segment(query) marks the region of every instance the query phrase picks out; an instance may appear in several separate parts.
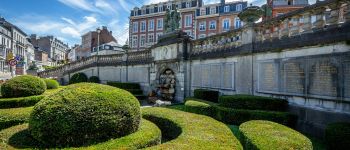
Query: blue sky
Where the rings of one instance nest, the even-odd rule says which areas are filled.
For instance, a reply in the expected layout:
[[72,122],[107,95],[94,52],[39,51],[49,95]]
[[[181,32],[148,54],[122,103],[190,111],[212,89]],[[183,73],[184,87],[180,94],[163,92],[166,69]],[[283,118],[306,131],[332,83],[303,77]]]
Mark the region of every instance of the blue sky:
[[[89,31],[95,30],[97,27],[106,26],[111,30],[120,44],[124,44],[128,36],[128,32],[129,14],[131,9],[137,6],[141,6],[144,4],[156,3],[162,1],[168,1],[166,0],[1,0],[0,5],[0,15],[22,29],[28,34],[47,35],[54,35],[71,46],[76,43],[81,43],[81,35]],[[249,3],[253,2],[254,5],[261,5],[266,0],[248,0]],[[221,1],[219,0],[203,0],[207,3],[211,3]],[[226,0],[230,2],[235,0]]]

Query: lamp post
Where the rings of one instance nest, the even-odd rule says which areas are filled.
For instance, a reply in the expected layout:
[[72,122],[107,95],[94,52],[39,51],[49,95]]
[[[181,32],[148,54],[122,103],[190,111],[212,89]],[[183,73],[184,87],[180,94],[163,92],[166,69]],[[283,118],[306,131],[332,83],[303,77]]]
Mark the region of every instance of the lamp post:
[[97,37],[97,54],[96,52],[97,56],[96,55],[97,59],[97,76],[100,78],[99,74],[100,76],[99,65],[99,57],[100,43],[100,33],[101,31],[98,27],[97,32],[98,36]]

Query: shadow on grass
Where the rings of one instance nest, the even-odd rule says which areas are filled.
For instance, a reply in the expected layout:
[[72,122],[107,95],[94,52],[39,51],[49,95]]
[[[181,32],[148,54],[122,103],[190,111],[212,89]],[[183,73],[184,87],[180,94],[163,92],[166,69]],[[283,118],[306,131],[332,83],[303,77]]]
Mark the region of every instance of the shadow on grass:
[[31,148],[35,149],[36,148],[43,148],[43,147],[39,142],[32,138],[30,134],[28,129],[22,131],[20,131],[14,134],[14,135],[9,138],[9,140],[8,144],[15,148],[22,149]]

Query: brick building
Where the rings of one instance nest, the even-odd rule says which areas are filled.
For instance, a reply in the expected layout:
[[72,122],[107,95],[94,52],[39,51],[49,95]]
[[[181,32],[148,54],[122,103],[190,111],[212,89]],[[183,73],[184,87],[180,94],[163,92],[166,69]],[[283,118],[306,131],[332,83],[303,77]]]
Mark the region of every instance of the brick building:
[[164,34],[163,27],[164,29],[164,19],[167,9],[173,10],[177,8],[181,17],[180,26],[180,30],[184,31],[194,39],[201,38],[230,30],[241,26],[242,25],[237,16],[240,11],[247,6],[247,2],[240,1],[238,2],[226,2],[223,0],[219,3],[214,4],[204,5],[203,0],[173,0],[171,1],[163,2],[155,4],[145,5],[140,8],[136,7],[131,11],[130,17],[129,36],[130,34],[129,44],[132,50],[143,50],[146,48],[151,46],[157,42],[159,37]]
[[267,2],[267,6],[268,4],[269,8],[272,8],[272,13],[270,17],[276,17],[283,14],[288,13],[288,12],[303,8],[304,7],[308,5],[309,5],[308,0],[268,0]]
[[[112,31],[109,31],[106,26],[103,26],[102,29],[99,29],[95,30],[97,31],[91,31],[87,33],[82,36],[82,41],[81,46],[76,49],[75,52],[76,57],[78,60],[84,58],[91,56],[92,50],[93,52],[93,47],[97,47],[98,43],[98,37],[99,39],[99,45],[100,45],[114,41],[114,42],[118,42],[117,41],[114,37],[113,38]],[[99,30],[100,32],[99,34],[98,31]]]

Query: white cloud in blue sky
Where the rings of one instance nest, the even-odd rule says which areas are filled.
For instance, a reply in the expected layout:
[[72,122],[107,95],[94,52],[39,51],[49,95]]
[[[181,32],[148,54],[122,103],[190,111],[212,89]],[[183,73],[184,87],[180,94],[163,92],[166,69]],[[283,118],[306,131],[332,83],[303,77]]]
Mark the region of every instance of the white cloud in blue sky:
[[[106,26],[111,30],[120,44],[124,44],[128,37],[128,27],[130,10],[135,7],[139,7],[145,4],[156,3],[163,1],[169,1],[167,0],[25,0],[27,1],[19,0],[1,0],[2,5],[0,5],[0,15],[1,15],[21,28],[29,34],[48,35],[53,35],[63,40],[71,45],[81,42],[81,35],[82,35],[89,31],[95,30],[97,27]],[[248,3],[253,3],[253,5],[263,5],[267,0],[248,0]],[[218,2],[221,0],[204,0],[205,4]],[[24,3],[18,7],[17,3]],[[316,0],[312,0],[309,2],[313,2]],[[235,1],[233,0],[225,0],[228,1]]]

